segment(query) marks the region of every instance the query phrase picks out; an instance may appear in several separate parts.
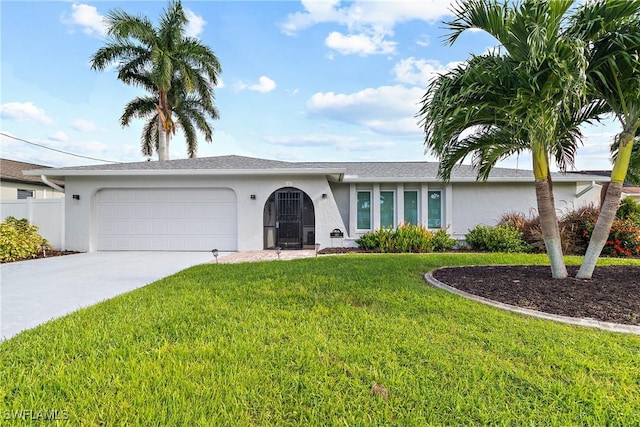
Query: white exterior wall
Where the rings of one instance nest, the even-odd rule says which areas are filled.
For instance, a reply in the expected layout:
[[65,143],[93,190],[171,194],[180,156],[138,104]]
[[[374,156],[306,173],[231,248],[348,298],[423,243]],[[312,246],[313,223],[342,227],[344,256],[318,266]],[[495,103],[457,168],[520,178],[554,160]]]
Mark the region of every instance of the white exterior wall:
[[[66,245],[69,250],[85,251],[96,251],[95,213],[95,194],[101,189],[136,188],[228,188],[236,192],[238,219],[238,251],[263,249],[264,242],[263,238],[264,234],[263,214],[265,203],[273,192],[284,187],[295,187],[305,192],[313,202],[315,213],[315,230],[316,242],[325,247],[333,245],[329,234],[335,227],[345,231],[345,226],[339,212],[328,182],[325,177],[287,176],[278,177],[268,176],[183,176],[170,175],[166,176],[131,177],[106,176],[100,177],[67,177],[65,183],[66,197]],[[72,195],[78,195],[81,200],[74,200]],[[252,200],[250,195],[256,195],[256,199]],[[321,194],[326,194],[327,198],[323,199]]]
[[2,181],[0,183],[0,200],[17,200],[17,189],[34,190],[34,199],[43,199],[60,198],[64,197],[64,194],[50,187],[25,183],[21,183]]
[[[482,183],[452,183],[451,200],[451,220],[448,224],[451,228],[450,232],[454,237],[463,238],[467,231],[477,225],[495,226],[502,215],[507,213],[516,212],[524,213],[527,217],[537,215],[537,204],[534,183]],[[588,183],[583,184],[554,182],[553,185],[555,205],[559,216],[569,210],[576,209],[591,203],[599,204],[600,186],[596,185],[590,188]],[[591,188],[578,198],[577,194]]]

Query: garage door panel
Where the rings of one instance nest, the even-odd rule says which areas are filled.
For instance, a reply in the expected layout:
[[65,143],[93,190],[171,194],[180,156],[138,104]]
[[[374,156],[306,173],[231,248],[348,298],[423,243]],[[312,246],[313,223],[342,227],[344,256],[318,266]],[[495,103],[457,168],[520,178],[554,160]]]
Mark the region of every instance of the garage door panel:
[[221,250],[237,250],[237,210],[235,193],[229,189],[103,189],[96,194],[96,220],[95,227],[98,250],[189,250],[208,251],[214,248]]

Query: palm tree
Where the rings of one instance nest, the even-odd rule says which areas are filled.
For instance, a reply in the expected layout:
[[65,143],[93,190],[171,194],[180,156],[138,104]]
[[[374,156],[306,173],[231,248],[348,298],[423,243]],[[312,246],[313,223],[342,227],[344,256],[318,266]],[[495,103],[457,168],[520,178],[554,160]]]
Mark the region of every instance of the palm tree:
[[[182,87],[180,78],[175,78],[167,95],[167,100],[174,124],[172,128],[173,132],[166,133],[167,146],[176,129],[181,128],[184,132],[189,158],[197,157],[198,142],[196,129],[204,134],[206,142],[212,142],[213,129],[207,119],[218,119],[218,111],[211,101],[212,97],[201,98],[190,93]],[[141,139],[141,150],[144,155],[150,157],[158,150],[159,136],[162,132],[159,126],[159,114],[157,108],[159,100],[157,95],[136,97],[125,106],[125,110],[120,120],[122,126],[128,126],[133,118],[143,118],[147,120],[143,128]],[[150,80],[146,84],[144,76],[138,76],[139,84],[143,86],[150,85]]]
[[[614,147],[614,165],[605,197],[582,264],[577,274],[577,278],[591,278],[598,258],[608,238],[621,198],[623,185],[630,165],[634,166],[637,159],[637,150],[634,151],[634,141],[640,131],[640,1],[626,1],[621,4],[629,15],[619,20],[598,22],[597,26],[584,29],[577,25],[573,26],[576,32],[585,31],[583,37],[592,39],[590,63],[587,72],[588,81],[595,97],[603,100],[622,126],[622,131],[617,135]],[[596,5],[610,8],[610,2],[600,1]]]
[[[117,63],[118,78],[128,84],[138,85],[152,92],[152,97],[156,99],[158,139],[157,151],[159,160],[168,160],[168,143],[171,135],[175,133],[175,126],[169,94],[176,79],[180,82],[181,89],[194,96],[208,109],[213,102],[213,88],[217,83],[221,67],[218,59],[210,48],[201,44],[198,39],[185,36],[185,27],[188,22],[180,1],[170,2],[160,19],[160,24],[157,29],[146,17],[132,16],[118,9],[109,12],[106,18],[109,38],[105,46],[99,49],[91,58],[91,68],[97,70],[105,70],[110,64]],[[198,146],[191,146],[187,148],[190,154],[196,154]]]
[[586,104],[586,83],[584,77],[587,64],[585,46],[576,39],[565,36],[563,27],[573,0],[560,0],[549,2],[527,0],[515,5],[494,0],[466,0],[453,7],[455,20],[446,24],[452,30],[447,42],[452,45],[463,31],[473,28],[482,29],[496,38],[500,44],[499,51],[471,59],[466,66],[449,75],[440,76],[431,85],[422,101],[423,105],[419,113],[425,130],[425,146],[441,159],[441,175],[446,178],[456,164],[470,154],[474,154],[474,163],[479,169],[479,178],[486,178],[497,161],[507,156],[524,151],[531,151],[537,203],[543,236],[554,278],[567,278],[552,190],[550,171],[550,157],[554,156],[561,167],[571,164],[577,145],[579,134],[575,126],[567,125],[566,119],[580,115]]
[[[636,132],[636,136],[633,147],[630,160],[629,167],[627,172],[626,181],[634,185],[640,185],[640,128]],[[614,143],[611,148],[612,148],[612,153],[615,161],[617,150],[617,143]]]

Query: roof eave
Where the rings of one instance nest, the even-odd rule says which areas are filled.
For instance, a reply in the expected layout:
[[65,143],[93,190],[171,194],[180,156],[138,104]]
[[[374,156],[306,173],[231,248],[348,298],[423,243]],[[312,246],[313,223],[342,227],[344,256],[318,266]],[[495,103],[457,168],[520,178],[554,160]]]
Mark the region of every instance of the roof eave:
[[61,178],[73,176],[156,176],[160,175],[165,176],[241,176],[252,175],[264,176],[283,175],[316,175],[333,176],[337,179],[340,180],[345,171],[344,169],[321,169],[299,168],[286,168],[282,169],[160,169],[138,170],[76,170],[72,169],[68,170],[31,170],[22,172],[26,175],[33,176],[38,176],[43,175],[54,178]]

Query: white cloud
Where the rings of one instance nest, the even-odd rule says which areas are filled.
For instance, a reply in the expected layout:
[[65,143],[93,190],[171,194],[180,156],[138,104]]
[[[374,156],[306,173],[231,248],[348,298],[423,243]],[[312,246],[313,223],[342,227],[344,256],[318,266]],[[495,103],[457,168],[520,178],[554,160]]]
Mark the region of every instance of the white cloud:
[[[454,0],[428,1],[412,0],[386,1],[373,1],[359,0],[347,3],[343,8],[339,0],[320,1],[308,0],[301,0],[304,11],[289,14],[280,25],[282,32],[288,35],[293,35],[304,29],[320,23],[333,23],[344,26],[348,29],[348,36],[335,32],[331,33],[325,41],[328,47],[335,49],[344,54],[354,53],[362,55],[373,54],[386,54],[395,52],[395,43],[384,39],[393,35],[393,29],[397,24],[414,20],[419,20],[427,22],[434,22],[450,14],[449,7]],[[373,50],[370,46],[365,48],[370,43],[377,47]]]
[[27,121],[32,120],[47,125],[52,124],[53,120],[47,116],[43,109],[39,108],[32,102],[11,102],[0,105],[0,117],[11,120],[20,121]]
[[207,23],[201,16],[197,15],[192,11],[188,9],[185,9],[185,14],[188,20],[188,23],[186,29],[186,35],[190,37],[198,37],[203,30],[205,24]]
[[365,55],[378,54],[389,54],[395,52],[395,47],[397,43],[389,41],[385,41],[382,36],[378,35],[370,36],[363,34],[347,35],[337,32],[331,32],[325,40],[325,44],[330,48],[335,50],[344,55],[353,54]]
[[423,35],[419,38],[421,39],[416,40],[416,44],[422,47],[427,47],[431,44],[430,37],[427,35]]
[[62,21],[66,24],[79,26],[85,34],[91,35],[95,35],[104,37],[107,33],[107,27],[103,16],[99,14],[96,7],[84,4],[74,4],[72,6],[72,11],[70,17],[63,16]]
[[249,84],[242,82],[238,82],[236,85],[237,88],[241,90],[250,90],[257,91],[263,93],[267,93],[273,91],[276,87],[275,81],[266,76],[261,76],[257,84]]
[[80,131],[84,132],[88,132],[97,130],[97,129],[96,125],[92,122],[82,119],[74,119],[71,124],[74,129]]
[[342,94],[331,92],[314,94],[306,103],[308,114],[320,116],[347,123],[366,126],[373,132],[384,134],[399,134],[420,133],[415,116],[419,108],[418,104],[424,93],[424,89],[418,87],[408,88],[401,85],[368,88],[352,94]]
[[413,0],[379,1],[360,0],[347,3],[346,7],[340,7],[340,0],[319,1],[315,0],[301,0],[305,11],[289,14],[281,25],[281,29],[285,34],[292,35],[301,30],[320,23],[337,23],[356,30],[366,28],[391,29],[398,23],[414,20],[420,20],[428,22],[434,22],[450,14],[450,6],[454,0],[443,0],[435,1]]
[[440,74],[449,71],[461,63],[459,62],[453,62],[443,65],[439,61],[433,60],[417,59],[413,57],[409,57],[400,61],[394,66],[393,71],[397,82],[421,86],[425,88],[432,78]]
[[58,131],[48,137],[48,139],[52,141],[63,142],[68,141],[69,138],[68,137],[64,132],[60,131]]

